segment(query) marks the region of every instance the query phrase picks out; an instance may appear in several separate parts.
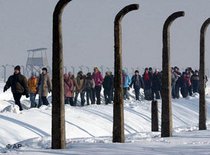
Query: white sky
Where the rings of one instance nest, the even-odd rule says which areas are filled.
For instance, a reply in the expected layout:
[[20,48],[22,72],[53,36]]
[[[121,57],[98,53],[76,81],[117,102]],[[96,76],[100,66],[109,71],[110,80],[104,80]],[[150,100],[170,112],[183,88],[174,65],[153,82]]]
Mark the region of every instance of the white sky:
[[[72,0],[64,10],[63,19],[63,33],[65,65],[69,66],[106,66],[110,67],[113,66],[114,52],[113,22],[116,14],[125,6],[132,3],[138,3],[140,6],[140,10],[131,12],[125,16],[122,23],[123,31],[123,64],[127,67],[143,67],[148,66],[161,67],[162,55],[162,30],[163,24],[167,17],[174,12],[179,11],[185,11],[185,17],[179,18],[172,24],[171,31],[171,57],[172,65],[181,66],[179,68],[191,66],[197,69],[199,60],[199,44],[200,28],[204,21],[210,17],[210,0],[177,0],[175,1],[163,0],[89,0]],[[52,13],[58,0],[0,0],[0,51],[1,55],[0,60],[0,64],[18,64],[25,65],[27,57],[27,50],[35,48],[44,47],[48,48],[47,53],[49,62],[51,65],[52,47]],[[210,62],[207,61],[210,57],[210,39],[209,30],[207,30],[206,41],[206,59],[207,63],[206,68],[210,69]]]

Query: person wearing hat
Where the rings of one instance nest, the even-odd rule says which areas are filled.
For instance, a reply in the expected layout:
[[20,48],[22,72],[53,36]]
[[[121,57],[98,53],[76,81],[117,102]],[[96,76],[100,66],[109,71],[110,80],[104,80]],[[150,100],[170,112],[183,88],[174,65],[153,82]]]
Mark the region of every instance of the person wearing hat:
[[14,74],[9,77],[7,81],[5,86],[4,87],[3,92],[7,91],[7,88],[8,90],[11,86],[11,92],[12,90],[13,97],[15,101],[15,104],[19,106],[19,110],[21,111],[23,110],[20,100],[22,96],[22,95],[26,95],[27,99],[29,96],[29,91],[28,87],[27,78],[23,75],[22,75],[20,71],[20,67],[18,64],[14,69]]
[[50,77],[47,71],[47,69],[45,66],[43,69],[42,67],[42,72],[39,77],[38,88],[39,100],[38,109],[42,104],[45,105],[49,105],[49,103],[47,99],[48,93],[50,93],[52,90],[52,85]]
[[140,88],[144,88],[144,83],[142,78],[141,75],[140,75],[138,70],[136,70],[134,75],[132,77],[130,87],[134,86],[133,87],[135,92],[135,96],[136,100],[141,100],[139,99],[140,93]]

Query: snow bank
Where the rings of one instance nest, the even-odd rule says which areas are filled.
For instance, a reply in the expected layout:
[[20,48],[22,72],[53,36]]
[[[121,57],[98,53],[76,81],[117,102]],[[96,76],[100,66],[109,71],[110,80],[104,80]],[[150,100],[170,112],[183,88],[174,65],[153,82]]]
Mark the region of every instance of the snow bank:
[[[66,126],[67,150],[57,151],[53,151],[49,149],[51,146],[51,106],[43,106],[39,109],[35,108],[29,110],[30,102],[25,98],[21,99],[24,109],[21,113],[14,104],[11,93],[7,92],[6,94],[0,93],[0,152],[10,154],[14,154],[18,152],[24,154],[91,154],[105,154],[109,151],[109,154],[128,154],[145,153],[144,150],[147,150],[148,154],[156,152],[155,154],[163,154],[163,149],[169,154],[175,154],[178,149],[179,148],[187,153],[197,153],[201,150],[197,148],[204,148],[203,155],[206,150],[210,151],[209,147],[210,143],[210,134],[209,130],[205,131],[198,131],[198,112],[199,102],[198,95],[184,99],[183,98],[172,100],[173,116],[173,137],[169,138],[160,138],[160,132],[151,132],[151,102],[143,100],[141,101],[136,101],[132,98],[124,103],[125,124],[126,144],[112,144],[112,135],[113,105],[93,105],[81,107],[72,107],[68,105],[65,106]],[[208,110],[207,121],[208,125],[210,124],[209,120],[210,106],[210,97],[208,94],[206,98],[207,104],[207,112]],[[159,123],[160,121],[161,101],[159,99]],[[0,82],[0,90],[2,86],[4,85]],[[20,148],[14,148],[20,144]],[[15,146],[8,149],[7,146]],[[134,96],[131,89],[130,94]]]

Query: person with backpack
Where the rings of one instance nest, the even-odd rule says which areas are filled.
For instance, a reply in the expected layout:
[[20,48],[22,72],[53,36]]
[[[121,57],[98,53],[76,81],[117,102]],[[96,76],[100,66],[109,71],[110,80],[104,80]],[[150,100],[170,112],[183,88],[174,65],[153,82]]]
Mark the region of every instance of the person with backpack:
[[140,88],[144,88],[144,85],[143,80],[141,76],[142,75],[140,75],[138,70],[136,70],[134,75],[132,77],[130,87],[134,86],[133,87],[135,92],[135,96],[136,100],[141,100],[139,99],[140,93]]
[[7,91],[7,88],[8,90],[11,86],[11,92],[12,90],[13,97],[15,101],[15,104],[19,106],[19,110],[21,111],[23,110],[20,100],[22,96],[22,95],[26,95],[27,99],[29,96],[29,91],[28,87],[27,78],[23,75],[21,74],[20,69],[21,69],[19,65],[17,65],[14,69],[14,74],[9,77],[4,87],[3,92]]

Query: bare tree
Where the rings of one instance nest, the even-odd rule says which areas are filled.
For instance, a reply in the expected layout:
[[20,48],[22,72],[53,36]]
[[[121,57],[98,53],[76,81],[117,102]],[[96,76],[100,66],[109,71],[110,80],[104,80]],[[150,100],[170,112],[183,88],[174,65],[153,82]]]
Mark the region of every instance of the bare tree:
[[59,1],[56,6],[53,15],[53,61],[52,59],[53,72],[52,85],[53,83],[52,98],[52,149],[64,149],[66,146],[65,125],[65,118],[64,97],[64,90],[63,69],[63,53],[62,32],[62,14],[64,7],[72,0],[59,0]]
[[172,23],[175,19],[179,17],[184,16],[184,12],[182,11],[178,11],[180,12],[176,12],[169,16],[165,22],[163,28],[163,42],[162,61],[162,71],[163,69],[162,78],[162,91],[161,89],[162,97],[162,104],[161,131],[161,137],[170,137],[172,134],[172,116],[171,97],[171,75],[170,56],[170,50],[169,39],[170,41],[169,29]]
[[200,30],[200,62],[199,79],[200,86],[199,95],[200,93],[199,98],[199,130],[205,130],[207,129],[206,124],[206,110],[205,93],[205,36],[207,27],[210,23],[210,18],[208,18],[203,24]]
[[132,4],[125,7],[116,15],[114,23],[114,28],[115,52],[114,75],[114,84],[115,92],[114,99],[113,118],[113,142],[119,142],[123,143],[125,138],[124,137],[124,114],[123,99],[123,95],[122,76],[122,34],[121,21],[124,16],[129,12],[135,10],[136,10],[140,7],[139,6],[138,4]]

